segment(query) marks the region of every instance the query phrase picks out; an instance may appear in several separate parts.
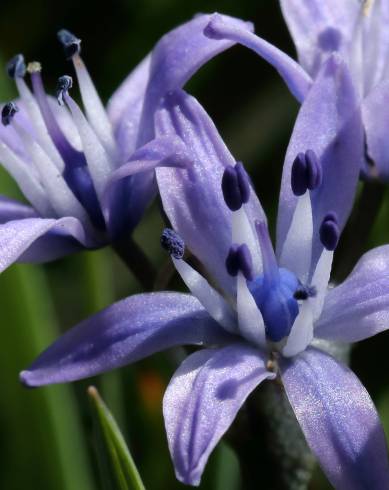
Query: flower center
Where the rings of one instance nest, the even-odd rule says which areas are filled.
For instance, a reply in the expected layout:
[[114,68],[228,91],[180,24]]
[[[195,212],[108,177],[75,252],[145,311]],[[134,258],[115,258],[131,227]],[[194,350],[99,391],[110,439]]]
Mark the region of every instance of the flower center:
[[280,268],[276,278],[270,279],[265,274],[258,276],[248,284],[249,289],[256,303],[262,314],[264,320],[267,337],[272,341],[277,342],[288,336],[291,330],[293,324],[299,312],[298,302],[295,296],[297,291],[299,291],[300,284],[296,276],[286,269]]

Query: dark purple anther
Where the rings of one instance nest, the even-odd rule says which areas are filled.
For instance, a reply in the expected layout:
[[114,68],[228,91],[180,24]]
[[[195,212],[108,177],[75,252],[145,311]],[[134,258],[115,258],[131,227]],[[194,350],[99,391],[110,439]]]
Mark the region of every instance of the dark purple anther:
[[331,251],[335,250],[339,240],[340,232],[336,214],[330,211],[325,217],[320,227],[319,233],[320,235],[320,239],[323,245],[327,250]]
[[307,173],[307,185],[308,189],[313,190],[320,186],[322,179],[322,170],[321,165],[317,157],[316,153],[312,150],[307,150],[305,154],[306,165]]
[[69,75],[64,75],[59,78],[57,84],[56,95],[59,105],[63,105],[64,103],[64,94],[66,94],[72,86],[73,84],[72,77],[68,76]]
[[76,54],[80,53],[81,47],[81,40],[69,31],[65,29],[61,29],[63,30],[58,31],[57,36],[58,39],[63,46],[65,55],[67,59],[71,58]]
[[241,198],[242,203],[246,203],[249,201],[250,193],[250,184],[249,177],[242,163],[241,162],[237,162],[234,168],[236,172],[238,180],[238,182]]
[[239,272],[242,272],[247,281],[253,281],[252,259],[251,254],[246,244],[239,245],[233,244],[230,248],[228,255],[225,262],[227,271],[231,276],[237,276]]
[[177,259],[181,259],[184,255],[185,249],[185,244],[181,237],[173,230],[168,228],[165,228],[162,233],[160,240],[162,247],[167,250],[170,255]]
[[18,113],[19,109],[14,102],[7,102],[9,103],[5,104],[2,110],[1,115],[2,123],[5,127],[11,123],[12,119],[16,113],[17,111]]
[[294,299],[299,300],[305,300],[311,297],[315,297],[317,295],[317,291],[315,286],[309,286],[301,284],[300,284],[298,288],[293,295]]
[[244,168],[242,163],[237,163],[234,167],[230,166],[227,166],[222,177],[222,190],[225,202],[231,211],[236,211],[240,209],[243,204],[248,202],[250,193],[250,185],[248,176]]
[[297,196],[303,196],[307,190],[313,190],[320,186],[322,179],[322,170],[321,165],[314,151],[312,150],[308,150],[304,153],[300,152],[295,159],[292,165],[291,176],[291,185],[293,193]]
[[18,54],[11,59],[10,59],[6,65],[6,70],[10,78],[14,79],[17,78],[23,78],[25,74],[26,70],[26,66],[25,64],[24,57],[22,54]]
[[307,166],[305,157],[304,153],[300,152],[296,157],[292,165],[291,176],[291,185],[293,193],[297,196],[300,196],[306,193],[307,187]]

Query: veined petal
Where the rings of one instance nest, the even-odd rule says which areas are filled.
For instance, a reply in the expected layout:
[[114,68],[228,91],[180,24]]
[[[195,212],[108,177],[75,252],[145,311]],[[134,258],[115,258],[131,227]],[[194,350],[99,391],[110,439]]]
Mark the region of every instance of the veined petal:
[[0,195],[0,223],[2,224],[14,220],[19,220],[21,219],[38,217],[36,212],[32,207],[22,203],[16,200],[11,199],[5,196]]
[[189,356],[175,373],[165,393],[163,407],[166,428],[170,450],[174,464],[177,478],[186,484],[199,485],[202,473],[211,452],[232,423],[237,413],[251,391],[265,379],[271,379],[276,376],[265,369],[265,360],[259,350],[255,349],[244,343],[236,343],[223,348],[202,350]]
[[389,81],[384,81],[375,87],[362,102],[362,111],[364,126],[366,134],[367,146],[367,151],[375,166],[370,168],[366,166],[366,171],[373,176],[378,176],[383,179],[389,180],[389,143],[386,130],[389,126],[389,114],[387,110],[389,102]]
[[[112,236],[118,235],[125,229],[126,233],[136,225],[141,217],[146,206],[149,202],[151,196],[144,192],[144,187],[142,183],[147,186],[149,181],[154,179],[154,170],[160,166],[185,168],[191,165],[193,160],[182,140],[178,136],[170,135],[152,140],[134,152],[130,160],[112,174],[106,186],[103,198],[103,208]],[[140,173],[137,184],[130,179]]]
[[279,255],[286,238],[298,199],[293,193],[291,185],[291,169],[297,155],[308,150],[314,151],[322,168],[322,183],[311,194],[313,220],[312,271],[320,255],[323,247],[320,241],[319,229],[325,216],[331,211],[337,214],[339,229],[343,228],[351,209],[358,180],[363,152],[363,132],[359,107],[347,67],[335,54],[326,63],[321,70],[300,110],[288,148],[283,171],[277,227],[277,251]]
[[35,386],[72,381],[88,377],[128,364],[157,352],[173,346],[185,344],[222,344],[235,338],[226,333],[208,314],[193,296],[176,293],[152,293],[132,296],[112,305],[82,322],[67,332],[37,358],[28,370],[21,373],[21,381],[28,386]]
[[353,33],[356,20],[361,10],[361,3],[353,0],[344,0],[340,3],[336,0],[328,0],[324,2],[319,0],[280,0],[282,12],[297,49],[299,61],[304,68],[314,77],[322,64],[331,53],[336,51],[344,55],[348,55],[349,44],[352,40]]
[[250,31],[246,29],[242,29],[242,26],[232,23],[230,19],[226,19],[222,16],[218,14],[214,14],[211,19],[204,32],[205,35],[213,39],[220,40],[220,39],[229,40],[243,45],[255,52],[273,66],[279,73],[285,82],[292,94],[296,97],[299,102],[302,102],[308,93],[312,83],[311,78],[298,63],[276,47],[267,42]]
[[[220,285],[230,292],[235,291],[235,282],[225,269],[225,262],[231,243],[231,212],[225,203],[221,187],[223,172],[227,165],[234,165],[235,161],[222,140],[209,116],[195,99],[182,91],[177,91],[166,97],[156,116],[156,130],[159,136],[177,134],[182,139],[194,161],[193,165],[187,170],[168,168],[158,168],[156,174],[164,209],[173,227],[184,240],[188,248],[205,266],[207,270]],[[251,192],[249,201],[245,206],[246,212],[252,222],[256,219],[265,220],[263,211],[255,193]]]
[[[191,21],[180,26],[163,36],[153,50],[150,68],[149,83],[146,91],[139,135],[138,145],[142,144],[152,138],[152,118],[161,98],[169,92],[183,87],[186,83],[198,69],[213,57],[231,47],[235,43],[228,40],[213,41],[202,34],[212,15],[196,15]],[[235,18],[223,15],[223,19],[244,30],[251,31],[253,28],[252,24]]]
[[389,487],[389,466],[385,436],[374,405],[368,393],[351,370],[320,350],[310,348],[289,361],[281,360],[281,376],[287,395],[309,445],[316,456],[324,472],[333,486],[339,490],[381,490]]
[[[85,231],[80,221],[72,217],[67,217],[59,219],[46,219],[33,217],[11,221],[0,225],[0,272],[4,270],[10,265],[21,258],[24,253],[27,258],[28,251],[35,243],[39,239],[50,232],[67,239],[71,238],[85,246],[90,246],[97,245],[90,238],[86,236]],[[39,261],[43,261],[51,259],[57,252],[53,249],[43,247],[40,251],[38,246],[35,250],[39,257],[35,258],[30,252],[30,260],[34,262]],[[47,251],[49,257],[45,258],[45,250]],[[60,245],[59,240],[56,245]]]
[[389,328],[389,244],[374,249],[363,255],[349,276],[341,285],[329,290],[326,296],[322,313],[315,327],[315,336],[336,341],[355,342],[372,336]]

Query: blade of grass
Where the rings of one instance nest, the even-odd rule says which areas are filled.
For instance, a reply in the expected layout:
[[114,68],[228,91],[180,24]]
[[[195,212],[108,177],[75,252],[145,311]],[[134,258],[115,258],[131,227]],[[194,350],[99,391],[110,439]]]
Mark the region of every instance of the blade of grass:
[[88,388],[88,393],[97,417],[98,423],[106,445],[108,455],[110,459],[118,485],[121,490],[145,490],[144,486],[138,471],[124,439],[116,422],[109,410],[101,398],[96,388],[92,386]]

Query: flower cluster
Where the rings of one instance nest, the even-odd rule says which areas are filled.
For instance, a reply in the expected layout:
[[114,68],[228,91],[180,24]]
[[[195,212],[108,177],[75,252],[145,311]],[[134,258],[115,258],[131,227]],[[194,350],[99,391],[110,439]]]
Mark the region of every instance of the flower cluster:
[[[174,292],[141,293],[119,301],[67,331],[20,375],[22,383],[30,387],[80,380],[136,361],[157,352],[180,344],[197,346],[175,373],[164,395],[163,408],[168,441],[178,480],[198,486],[209,455],[230,426],[250,393],[266,380],[281,382],[307,441],[332,485],[338,489],[389,489],[389,463],[384,433],[372,400],[354,373],[327,352],[329,342],[355,343],[389,328],[389,245],[376,248],[363,255],[347,279],[339,285],[330,284],[333,255],[352,209],[359,177],[388,179],[389,146],[381,136],[387,127],[388,65],[389,41],[384,27],[389,2],[319,2],[311,0],[280,0],[283,12],[296,42],[300,64],[252,33],[252,25],[224,15],[202,15],[167,34],[117,91],[105,111],[80,56],[80,40],[65,30],[58,35],[76,71],[86,116],[69,93],[73,81],[68,75],[59,78],[56,101],[45,94],[38,63],[26,65],[20,54],[8,63],[8,72],[16,81],[21,99],[3,106],[0,136],[0,159],[19,185],[32,207],[1,198],[0,257],[2,269],[15,260],[49,260],[81,247],[92,248],[115,242],[120,235],[131,232],[158,188],[164,210],[172,226],[162,232],[161,241],[190,294]],[[212,121],[198,101],[181,88],[202,63],[237,42],[246,45],[274,65],[301,104],[286,154],[279,200],[275,246],[270,237],[266,216],[243,164],[234,160]],[[190,252],[201,267],[194,268],[186,259]],[[31,75],[32,93],[24,80],[26,70]]]

